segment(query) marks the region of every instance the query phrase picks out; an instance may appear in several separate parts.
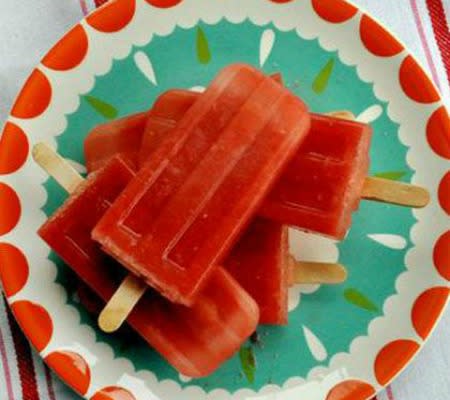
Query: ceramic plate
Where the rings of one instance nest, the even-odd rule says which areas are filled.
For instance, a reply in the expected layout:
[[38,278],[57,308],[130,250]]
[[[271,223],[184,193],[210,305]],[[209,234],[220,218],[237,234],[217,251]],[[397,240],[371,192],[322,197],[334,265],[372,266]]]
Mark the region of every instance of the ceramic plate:
[[[193,400],[264,399],[367,400],[392,380],[421,348],[442,313],[449,294],[450,262],[449,255],[450,174],[448,170],[450,154],[449,117],[434,86],[400,42],[368,16],[349,3],[339,0],[116,0],[99,9],[75,26],[43,59],[26,82],[12,110],[0,143],[0,273],[9,303],[21,327],[38,352],[66,383],[86,398],[98,400],[168,399]],[[288,87],[307,101],[313,111],[349,110],[374,128],[370,174],[425,186],[431,192],[431,204],[420,211],[363,200],[347,238],[340,243],[291,230],[291,250],[298,259],[338,261],[349,267],[349,280],[341,286],[295,286],[290,293],[290,326],[258,328],[259,343],[247,342],[239,352],[210,377],[192,380],[177,373],[138,337],[108,336],[98,331],[95,321],[77,301],[74,275],[37,236],[36,230],[65,199],[65,193],[30,159],[30,148],[36,142],[47,141],[84,173],[82,142],[90,128],[107,120],[149,108],[158,94],[172,87],[197,88],[205,86],[222,66],[238,61],[252,64],[269,73],[280,71]]]

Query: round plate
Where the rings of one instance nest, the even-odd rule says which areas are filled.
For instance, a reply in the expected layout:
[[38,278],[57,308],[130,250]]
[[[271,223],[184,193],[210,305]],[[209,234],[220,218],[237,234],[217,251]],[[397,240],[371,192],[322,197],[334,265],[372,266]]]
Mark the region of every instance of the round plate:
[[[22,329],[47,363],[73,388],[88,399],[150,399],[258,399],[361,400],[368,399],[387,384],[411,361],[434,327],[448,300],[450,271],[448,217],[450,210],[450,175],[448,169],[450,154],[449,117],[432,82],[399,42],[380,25],[352,5],[340,0],[115,0],[96,11],[71,30],[44,58],[25,84],[13,108],[0,143],[0,236],[0,274],[8,301]],[[137,336],[106,336],[97,330],[94,318],[85,311],[74,294],[74,275],[37,236],[36,230],[63,201],[66,195],[30,158],[30,145],[46,140],[83,172],[82,140],[94,125],[116,117],[149,108],[158,94],[171,87],[197,88],[206,85],[221,67],[238,60],[261,67],[266,73],[281,72],[288,87],[307,101],[313,111],[349,110],[374,127],[371,174],[425,186],[431,193],[431,204],[422,211],[363,201],[346,240],[340,243],[291,230],[291,250],[298,259],[338,261],[346,265],[351,275],[345,284],[333,287],[297,286],[290,291],[290,324],[286,327],[259,327],[257,342],[248,341],[238,354],[208,378],[192,380],[178,374]]]

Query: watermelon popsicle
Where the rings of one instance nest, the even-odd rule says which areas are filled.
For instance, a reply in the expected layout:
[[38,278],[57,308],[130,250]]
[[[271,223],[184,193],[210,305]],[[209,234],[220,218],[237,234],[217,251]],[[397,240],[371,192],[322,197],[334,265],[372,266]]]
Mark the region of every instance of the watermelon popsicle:
[[199,291],[215,267],[222,262],[230,248],[255,212],[281,171],[300,145],[309,128],[309,115],[304,104],[283,87],[251,66],[236,65],[225,68],[181,119],[170,136],[163,139],[153,155],[105,214],[92,232],[92,237],[125,266],[172,301],[188,305],[193,304]]
[[[86,137],[84,143],[84,153],[87,170],[90,173],[103,166],[108,160],[119,154],[128,158],[137,169],[138,163],[138,153],[141,146],[142,138],[148,118],[148,112],[142,112],[123,117],[119,119],[98,125],[91,130]],[[172,103],[167,103],[168,108],[164,108],[167,104],[163,101],[159,110],[162,115],[179,120],[179,116],[184,114],[192,105],[194,100],[189,97],[180,97],[179,101]],[[270,76],[275,81],[282,84],[282,76],[278,73]],[[166,120],[171,125],[172,121],[167,120],[165,118],[157,123],[163,126]],[[173,125],[165,126],[166,129],[173,128]],[[152,122],[150,121],[150,129]]]
[[96,126],[87,136],[84,143],[84,153],[88,172],[94,171],[102,167],[107,163],[109,159],[119,154],[131,161],[134,168],[137,166],[136,154],[136,148],[140,147],[144,130],[147,122],[148,112],[141,112]]
[[347,271],[343,265],[332,263],[298,261],[289,253],[288,234],[288,228],[276,222],[262,218],[255,218],[228,255],[223,265],[226,269],[236,280],[252,297],[257,303],[260,309],[260,324],[281,325],[286,325],[288,321],[288,287],[296,284],[336,284],[344,282],[347,277]]
[[272,221],[256,218],[233,248],[223,264],[226,269],[256,301],[260,308],[260,324],[286,325],[288,318],[288,293],[290,270],[293,266],[290,262],[287,227]]
[[[260,310],[259,324],[280,325],[286,325],[288,321],[288,287],[297,284],[336,284],[344,282],[347,277],[347,271],[342,265],[330,263],[296,261],[288,252],[288,229],[278,223],[260,218],[256,218],[229,254],[224,263],[224,267],[228,272],[256,302]],[[90,313],[99,316],[105,304],[90,293],[89,289],[80,282],[77,292],[81,302]]]
[[[424,207],[429,199],[428,192],[422,188],[398,182],[389,181],[384,179],[367,177],[369,166],[369,151],[371,135],[371,129],[368,125],[324,115],[311,114],[311,129],[306,139],[263,203],[258,213],[261,216],[301,229],[338,239],[342,239],[350,226],[352,213],[358,206],[361,198],[369,199],[416,207]],[[151,111],[143,138],[138,161],[141,165],[148,159],[163,138],[168,135],[182,117],[196,100],[200,94],[183,90],[170,90],[159,97]]]
[[[235,353],[241,345],[255,330],[259,315],[258,308],[253,300],[223,268],[217,268],[212,274],[207,286],[199,295],[199,300],[193,307],[189,308],[172,303],[153,291],[148,291],[130,315],[127,322],[176,369],[182,374],[193,377],[201,377],[209,374]],[[104,212],[133,177],[134,173],[126,163],[119,158],[112,159],[104,168],[93,174],[85,181],[62,159],[45,146],[39,145],[33,152],[36,160],[67,189],[74,192],[65,203],[39,230],[39,234],[96,294],[104,301],[108,301],[116,290],[124,273],[123,268],[101,251],[100,247],[91,239],[90,232]]]

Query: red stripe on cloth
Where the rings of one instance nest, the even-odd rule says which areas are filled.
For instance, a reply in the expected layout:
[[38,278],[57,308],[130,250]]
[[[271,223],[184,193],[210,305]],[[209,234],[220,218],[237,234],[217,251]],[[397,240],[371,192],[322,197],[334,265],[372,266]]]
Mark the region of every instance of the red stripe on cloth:
[[50,400],[56,400],[56,398],[53,386],[53,380],[49,369],[46,365],[44,366],[45,370],[45,376],[48,389],[48,393],[49,397]]
[[17,324],[9,309],[8,308],[7,315],[10,328],[15,349],[20,380],[23,400],[38,400],[39,398],[38,390],[31,350],[30,346]]
[[390,387],[389,385],[386,389],[387,396],[389,400],[395,400],[394,395],[392,389],[391,385]]
[[80,5],[83,15],[87,15],[89,11],[88,12],[88,8],[85,0],[79,0]]
[[450,83],[450,31],[447,22],[444,8],[441,0],[426,0],[427,6],[432,23],[434,33],[441,55],[441,57],[445,67],[447,75],[447,79]]
[[6,388],[7,394],[9,400],[14,400],[14,396],[12,384],[12,380],[10,368],[8,362],[5,343],[4,340],[3,334],[0,326],[0,354],[4,372],[6,384]]
[[98,7],[99,7],[108,1],[110,0],[94,0],[94,2],[97,8]]
[[410,0],[411,7],[413,12],[419,35],[425,54],[432,76],[433,80],[440,90],[440,83],[438,75],[436,66],[434,62],[430,48],[426,38],[425,30],[421,19],[419,10],[417,4],[417,0]]

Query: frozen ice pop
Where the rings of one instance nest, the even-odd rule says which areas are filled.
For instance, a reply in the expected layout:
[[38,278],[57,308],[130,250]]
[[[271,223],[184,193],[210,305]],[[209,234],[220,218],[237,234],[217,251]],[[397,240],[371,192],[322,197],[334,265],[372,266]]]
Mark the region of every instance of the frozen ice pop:
[[288,236],[287,227],[273,221],[257,218],[252,223],[227,257],[224,263],[225,267],[230,273],[255,300],[260,307],[260,324],[266,324],[283,325],[287,324],[288,314],[288,293],[290,269],[294,269],[294,265],[290,262],[288,247]]
[[314,115],[311,121],[311,130],[300,150],[291,162],[266,199],[258,212],[261,216],[309,231],[318,233],[341,240],[350,226],[353,211],[358,208],[365,179],[368,173],[369,165],[369,150],[371,134],[371,129],[366,125],[347,120],[337,119],[328,116]]
[[[261,218],[256,218],[252,223],[224,261],[224,267],[231,275],[256,302],[260,310],[260,324],[281,325],[286,325],[288,321],[288,286],[299,284],[336,284],[344,282],[348,276],[345,268],[340,264],[297,261],[288,253],[288,235],[287,228],[275,222]],[[102,312],[103,303],[95,298],[86,287],[80,283],[78,293],[81,302],[91,313],[98,315]]]
[[84,152],[87,169],[89,173],[94,171],[100,168],[106,164],[108,160],[119,154],[131,161],[134,167],[136,164],[136,150],[141,146],[142,137],[147,121],[148,112],[142,112],[96,126],[87,136],[84,143]]
[[[352,212],[358,207],[361,193],[369,167],[369,151],[371,130],[368,125],[323,115],[311,114],[311,129],[304,142],[263,203],[258,214],[269,219],[335,238],[343,238],[351,222]],[[150,154],[156,149],[162,138],[166,136],[188,110],[198,97],[197,93],[179,90],[173,90],[161,95],[150,113],[149,120],[143,138],[140,156],[141,163],[148,159]]]
[[[213,271],[206,287],[198,294],[198,302],[190,308],[172,303],[152,290],[147,291],[128,318],[130,325],[174,367],[182,374],[193,377],[201,377],[209,374],[235,353],[243,342],[253,333],[258,322],[259,314],[258,307],[252,299],[223,268],[218,268]],[[102,251],[97,243],[91,239],[91,231],[105,211],[132,178],[134,174],[127,164],[119,158],[113,159],[102,169],[93,174],[83,183],[80,176],[75,185],[71,184],[76,173],[60,158],[47,148],[41,146],[34,149],[35,159],[41,164],[51,165],[47,169],[53,175],[56,170],[63,186],[72,190],[76,186],[75,191],[59,210],[40,228],[39,234],[49,245],[103,301],[108,301],[119,286],[125,270]]]
[[[138,166],[138,156],[141,146],[141,140],[147,122],[148,112],[142,112],[96,126],[87,136],[84,143],[84,154],[88,172],[90,173],[101,167],[110,159],[119,154],[124,155],[131,161],[134,166]],[[160,104],[156,101],[157,112],[164,118],[155,122],[156,114],[146,127],[151,130],[153,124],[161,125],[167,129],[175,127],[171,124],[178,122],[181,117],[193,103],[198,96],[192,92],[184,91],[194,96],[182,96],[176,101],[168,103],[163,100]],[[272,75],[271,78],[282,85],[282,79],[281,74],[277,73]],[[158,143],[152,142],[153,147]]]
[[[424,207],[430,197],[425,189],[411,185],[375,178],[367,177],[369,165],[369,152],[371,129],[368,125],[330,116],[311,114],[311,128],[309,134],[289,165],[285,169],[275,186],[264,202],[259,212],[261,216],[305,230],[321,234],[341,240],[350,226],[352,212],[358,208],[361,197],[370,199],[415,207]],[[198,97],[198,93],[179,90],[172,90],[161,95],[151,111],[147,127],[143,137],[139,159],[140,165],[147,160],[162,139],[167,135]],[[346,117],[349,113],[340,113]]]
[[214,267],[221,263],[241,232],[255,212],[286,164],[295,153],[309,129],[309,115],[304,104],[282,86],[252,67],[244,65],[234,65],[224,69],[181,119],[171,134],[165,137],[151,157],[105,214],[93,231],[92,236],[112,255],[131,271],[172,301],[191,306]]
[[253,298],[257,303],[260,309],[260,324],[281,325],[286,325],[288,321],[288,287],[296,284],[336,284],[344,282],[347,277],[347,270],[341,264],[330,263],[298,261],[289,253],[288,230],[286,226],[273,221],[262,218],[255,218],[244,234],[234,246],[224,262],[224,266],[236,280]]

